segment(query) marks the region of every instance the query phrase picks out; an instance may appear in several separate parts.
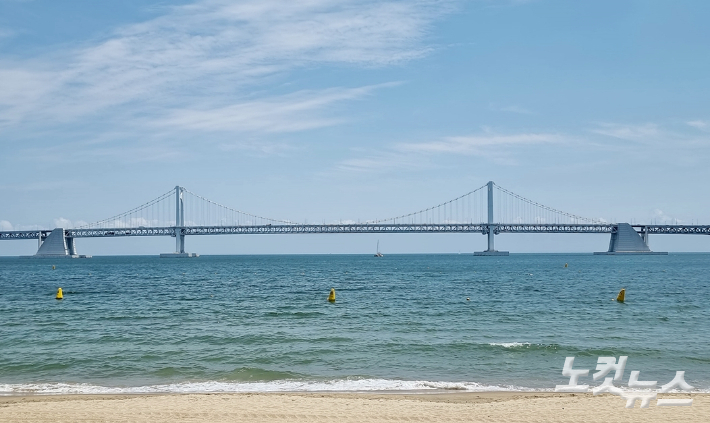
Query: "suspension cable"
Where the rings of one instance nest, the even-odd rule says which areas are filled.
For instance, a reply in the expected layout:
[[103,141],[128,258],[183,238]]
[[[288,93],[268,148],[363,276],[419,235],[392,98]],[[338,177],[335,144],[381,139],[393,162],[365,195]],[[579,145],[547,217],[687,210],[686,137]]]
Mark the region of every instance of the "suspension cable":
[[494,183],[494,186],[503,192],[517,199],[536,207],[544,209],[544,210],[568,217],[575,220],[579,220],[597,224],[603,223],[600,219],[593,219],[584,217],[561,211],[545,205],[536,202],[528,199],[510,191]]
[[77,227],[77,229],[86,229],[94,227],[101,227],[101,225],[106,224],[110,222],[114,222],[131,215],[132,213],[136,213],[154,205],[174,195],[175,190],[173,189],[150,201],[132,209],[123,213],[116,215],[112,217]]
[[435,206],[424,209],[414,212],[386,219],[378,219],[373,221],[369,221],[366,223],[376,223],[392,221],[405,218],[414,216],[423,213],[427,213],[431,210],[436,209],[468,196],[488,186],[486,184],[478,188],[460,196],[449,201],[439,204]]
[[199,195],[195,193],[183,188],[184,191],[192,195],[197,198],[213,205],[236,213],[254,218],[276,223],[280,223],[292,225],[294,222],[283,220],[274,219],[256,215],[231,208],[215,202]]

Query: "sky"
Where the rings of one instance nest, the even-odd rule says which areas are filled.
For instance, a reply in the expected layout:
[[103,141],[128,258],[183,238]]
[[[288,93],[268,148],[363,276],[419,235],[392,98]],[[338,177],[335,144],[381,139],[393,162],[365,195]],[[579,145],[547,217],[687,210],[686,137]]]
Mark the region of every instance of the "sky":
[[[710,25],[710,1],[425,0],[181,1],[0,0],[0,230],[65,227],[107,218],[149,201],[177,185],[222,204],[262,216],[297,221],[367,220],[408,213],[447,201],[491,181],[527,198],[570,213],[615,222],[650,222],[662,220],[710,224]],[[373,253],[378,240],[384,253],[466,253],[486,249],[483,235],[382,235],[188,236],[186,249],[202,254]],[[607,250],[609,235],[500,235],[496,247],[513,252],[586,252]],[[155,254],[174,250],[172,238],[78,239],[80,254]],[[710,251],[708,236],[651,236],[651,249],[667,251]],[[1,241],[0,255],[34,254],[35,241]]]

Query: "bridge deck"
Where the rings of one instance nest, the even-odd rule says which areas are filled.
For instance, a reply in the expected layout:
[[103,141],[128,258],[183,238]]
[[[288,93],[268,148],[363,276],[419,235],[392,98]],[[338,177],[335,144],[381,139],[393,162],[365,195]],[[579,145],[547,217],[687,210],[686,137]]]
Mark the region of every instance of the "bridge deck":
[[[488,225],[484,223],[472,224],[451,223],[437,224],[388,224],[366,223],[364,224],[306,224],[211,226],[190,226],[177,228],[182,235],[221,235],[244,234],[315,234],[372,233],[474,233],[487,234],[490,228],[495,234],[508,233],[612,233],[616,231],[616,224],[497,224]],[[142,236],[176,236],[176,227],[138,227],[127,228],[65,229],[66,237],[79,238]],[[689,234],[710,235],[710,225],[632,225],[637,231],[652,234]],[[47,237],[52,230],[32,230],[28,231],[0,231],[0,240],[38,239]]]

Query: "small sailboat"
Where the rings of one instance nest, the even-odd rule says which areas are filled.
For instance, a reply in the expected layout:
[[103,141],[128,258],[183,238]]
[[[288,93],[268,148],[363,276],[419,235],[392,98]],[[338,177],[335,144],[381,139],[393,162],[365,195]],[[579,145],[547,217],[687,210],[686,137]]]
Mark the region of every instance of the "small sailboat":
[[379,241],[378,239],[377,246],[377,251],[375,255],[373,256],[376,257],[383,257],[383,255],[379,250]]

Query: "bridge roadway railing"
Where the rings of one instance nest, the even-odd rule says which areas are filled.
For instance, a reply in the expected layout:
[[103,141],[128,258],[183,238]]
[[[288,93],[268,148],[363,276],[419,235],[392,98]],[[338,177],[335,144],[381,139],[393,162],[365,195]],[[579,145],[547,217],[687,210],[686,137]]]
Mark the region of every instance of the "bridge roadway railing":
[[44,240],[53,230],[30,230],[28,231],[0,231],[0,240],[17,240],[30,239],[37,240],[41,236]]
[[687,234],[710,235],[710,225],[632,225],[638,232],[646,232],[649,234]]
[[175,227],[139,227],[137,228],[122,228],[118,229],[114,228],[108,229],[67,229],[65,232],[67,237],[80,238],[107,237],[140,236],[175,236]]
[[[349,233],[477,233],[486,234],[492,229],[494,233],[612,233],[615,225],[581,224],[496,224],[490,225],[486,223],[401,224],[363,223],[365,224],[303,224],[261,225],[207,226],[189,226],[177,228],[181,235],[219,235],[242,234],[302,234]],[[119,237],[134,236],[176,236],[176,227],[138,227],[136,228],[119,228],[65,229],[65,236],[73,238]],[[40,231],[24,231],[0,232],[0,239],[38,239]],[[41,230],[43,238],[50,234],[51,230]]]
[[433,224],[388,224],[366,223],[364,224],[297,224],[293,225],[217,226],[185,227],[180,229],[184,235],[250,234],[301,234],[348,233],[476,233],[487,234],[491,229],[495,234],[502,233],[612,233],[616,225],[610,224],[606,225],[592,224],[583,225],[577,224],[496,224],[490,225],[485,223],[469,224],[455,223]]
[[[364,223],[362,224],[304,224],[262,225],[208,226],[189,226],[177,228],[181,235],[219,235],[242,234],[306,234],[347,233],[476,233],[487,234],[491,229],[494,234],[509,233],[615,233],[617,224],[507,224],[499,223],[490,225],[486,223],[469,224],[461,223],[427,224],[392,224]],[[176,236],[176,227],[137,227],[131,228],[65,229],[66,237],[79,238],[142,236]],[[652,234],[687,234],[710,235],[710,225],[632,225],[637,231]],[[13,240],[46,238],[52,230],[32,230],[28,231],[0,231],[0,240]]]
[[366,223],[364,224],[305,224],[283,225],[270,225],[207,227],[188,227],[182,228],[183,234],[188,235],[239,234],[298,234],[355,233],[484,233],[488,230],[486,225],[478,224],[386,224]]
[[[495,234],[504,233],[610,233],[614,231],[616,225],[584,224],[495,224],[491,225],[484,223],[470,224],[455,223],[433,224],[391,224],[366,223],[362,224],[305,224],[212,226],[189,226],[177,228],[181,235],[219,235],[242,234],[322,234],[331,233],[335,234],[358,233],[476,233],[487,234],[491,229]],[[88,237],[123,236],[157,236],[164,235],[175,236],[175,227],[165,227],[163,228],[128,228],[117,230],[96,229],[88,230],[67,230],[67,236],[78,238]]]
[[[65,229],[65,236],[73,238],[108,237],[137,236],[175,236],[175,227],[139,227],[137,228],[125,228],[117,229],[113,228],[107,229]],[[29,231],[6,231],[0,232],[0,240],[25,239],[31,239],[36,240],[41,236],[44,240],[53,230],[31,230]]]
[[612,224],[519,224],[493,224],[493,230],[495,234],[506,233],[613,233],[616,229],[616,225]]

